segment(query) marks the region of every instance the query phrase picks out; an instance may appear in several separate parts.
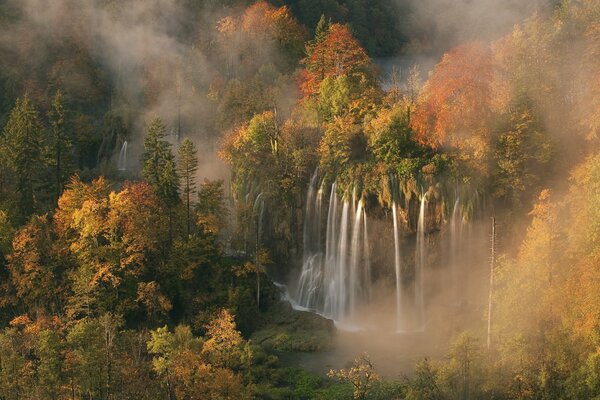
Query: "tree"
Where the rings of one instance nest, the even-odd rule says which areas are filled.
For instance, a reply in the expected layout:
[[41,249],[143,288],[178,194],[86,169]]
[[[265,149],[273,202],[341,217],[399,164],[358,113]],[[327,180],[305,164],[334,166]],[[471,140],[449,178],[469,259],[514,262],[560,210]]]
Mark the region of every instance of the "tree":
[[508,116],[504,116],[499,134],[494,144],[493,153],[494,165],[492,172],[494,195],[508,202],[515,210],[519,210],[525,202],[526,190],[531,190],[540,184],[544,175],[548,175],[548,165],[551,160],[553,152],[552,144],[542,129],[540,120],[534,113],[533,109],[526,104],[522,104],[514,107]]
[[233,317],[226,309],[222,309],[206,327],[206,334],[208,338],[205,342],[202,349],[202,353],[212,365],[219,367],[231,369],[240,368],[242,361],[242,348],[243,340],[239,331],[236,330],[236,325]]
[[436,65],[421,93],[411,118],[411,125],[419,142],[432,148],[447,147],[458,150],[457,157],[465,161],[478,172],[485,173],[485,156],[489,150],[490,132],[488,124],[491,110],[492,80],[493,64],[490,50],[479,42],[456,47],[444,55],[442,61]]
[[149,122],[147,135],[144,140],[143,167],[142,173],[144,177],[154,190],[159,199],[161,200],[167,209],[169,221],[169,241],[172,241],[173,231],[173,209],[179,200],[179,179],[177,175],[176,167],[171,144],[165,139],[166,135],[166,127],[158,117]]
[[36,209],[36,185],[40,176],[40,171],[43,171],[42,152],[42,129],[38,113],[28,95],[18,99],[10,114],[8,122],[4,129],[4,134],[2,140],[2,156],[16,176],[16,189],[20,196],[19,207],[22,219],[28,216]]
[[365,400],[373,386],[374,382],[380,380],[379,375],[375,372],[374,367],[368,355],[364,354],[355,359],[351,368],[338,370],[330,370],[327,375],[332,378],[335,378],[351,384],[353,388],[353,399],[360,400]]
[[56,200],[62,192],[64,182],[68,179],[73,168],[72,152],[73,142],[71,136],[66,128],[65,113],[63,102],[63,96],[61,91],[57,89],[51,107],[48,113],[48,118],[50,125],[50,144],[52,156],[51,163],[55,170]]
[[13,251],[8,257],[8,267],[11,283],[15,290],[19,302],[29,309],[41,310],[48,307],[50,312],[53,304],[55,309],[60,305],[60,288],[56,287],[56,283],[59,279],[53,255],[52,243],[54,240],[52,230],[47,215],[38,217],[33,217],[31,221],[17,233],[13,241]]
[[191,196],[195,193],[196,185],[196,174],[198,167],[197,151],[192,141],[186,138],[181,145],[178,152],[178,170],[186,207],[186,215],[187,235],[191,235],[191,217],[190,213],[191,209]]
[[[326,36],[322,37],[322,31],[319,32],[319,37],[307,46],[307,57],[301,60],[305,67],[300,74],[300,89],[305,98],[316,96],[319,92],[321,84],[327,77],[335,78],[346,74],[354,83],[368,84],[373,82],[375,77],[374,69],[366,52],[353,36],[348,27],[338,24],[330,24]],[[325,27],[320,25],[320,31]]]
[[[163,186],[165,183],[165,169],[172,168],[172,164],[174,159],[171,149],[171,145],[166,139],[166,127],[159,118],[154,118],[149,124],[147,128],[147,134],[144,140],[144,151],[142,157],[143,166],[142,173],[145,179],[152,187],[160,198],[166,194],[170,194]],[[170,168],[167,164],[171,162]]]
[[425,358],[416,364],[414,378],[409,383],[409,387],[406,398],[408,400],[439,400],[444,398],[442,393],[436,382],[436,371],[432,364],[428,358]]
[[219,180],[213,181],[205,179],[198,192],[198,200],[195,208],[197,215],[197,224],[201,226],[205,233],[210,233],[217,236],[221,230],[226,224],[226,219],[228,215],[228,210],[225,203],[224,184],[223,180]]

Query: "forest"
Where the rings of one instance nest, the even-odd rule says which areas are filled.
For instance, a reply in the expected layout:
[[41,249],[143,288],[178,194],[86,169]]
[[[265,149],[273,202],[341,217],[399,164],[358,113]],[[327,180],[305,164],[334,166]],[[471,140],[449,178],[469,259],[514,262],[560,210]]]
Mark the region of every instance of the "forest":
[[0,0],[0,400],[242,399],[303,400],[600,399],[600,2],[596,0],[471,0],[55,0]]

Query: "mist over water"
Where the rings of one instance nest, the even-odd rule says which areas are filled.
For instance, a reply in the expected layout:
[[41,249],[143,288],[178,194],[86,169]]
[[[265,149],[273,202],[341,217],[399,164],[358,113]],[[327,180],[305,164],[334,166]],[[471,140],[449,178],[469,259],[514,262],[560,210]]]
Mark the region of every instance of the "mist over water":
[[394,376],[412,371],[415,361],[425,356],[440,356],[447,348],[447,344],[457,332],[480,327],[488,289],[490,228],[489,216],[480,203],[475,210],[462,202],[457,189],[446,199],[432,187],[406,201],[405,209],[395,200],[390,209],[383,213],[374,206],[373,217],[368,218],[369,204],[357,197],[355,189],[351,194],[340,194],[335,182],[328,188],[315,171],[308,187],[306,208],[304,216],[304,248],[302,268],[289,281],[288,301],[298,310],[313,312],[334,320],[337,327],[334,351],[309,355],[292,355],[288,360],[319,372],[326,371],[328,365],[337,368],[344,365],[360,352],[367,351],[383,374]]

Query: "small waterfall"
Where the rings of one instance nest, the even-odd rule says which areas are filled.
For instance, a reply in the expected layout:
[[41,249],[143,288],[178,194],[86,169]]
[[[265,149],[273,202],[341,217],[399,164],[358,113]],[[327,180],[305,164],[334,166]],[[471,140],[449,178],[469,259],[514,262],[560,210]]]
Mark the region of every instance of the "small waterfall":
[[127,169],[127,151],[128,143],[125,139],[122,146],[119,154],[118,163],[118,170],[121,171],[126,171]]
[[253,207],[253,213],[256,219],[257,237],[256,239],[257,243],[257,250],[262,236],[263,225],[264,213],[265,209],[264,194],[262,191],[256,198]]
[[462,240],[462,212],[460,208],[460,200],[457,195],[454,205],[449,225],[449,231],[450,235],[449,239],[450,243],[449,261],[450,265],[452,281],[452,290],[457,290],[457,278],[459,266],[459,252]]
[[415,260],[415,288],[414,292],[415,298],[415,302],[416,320],[418,329],[424,329],[425,319],[423,289],[423,272],[425,265],[425,211],[426,197],[427,193],[424,193],[421,198],[419,216],[417,230],[417,242]]
[[398,331],[402,331],[402,291],[401,268],[401,263],[400,246],[398,226],[397,206],[395,201],[392,206],[393,221],[395,253],[394,263],[395,267],[396,301],[396,325]]

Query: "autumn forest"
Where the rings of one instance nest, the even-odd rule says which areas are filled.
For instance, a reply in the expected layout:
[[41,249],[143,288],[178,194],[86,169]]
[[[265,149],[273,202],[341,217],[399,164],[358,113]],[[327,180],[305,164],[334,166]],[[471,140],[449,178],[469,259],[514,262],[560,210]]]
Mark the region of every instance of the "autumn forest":
[[8,0],[0,2],[0,400],[53,400],[354,399],[359,400],[600,399],[600,3],[596,0],[268,0]]

